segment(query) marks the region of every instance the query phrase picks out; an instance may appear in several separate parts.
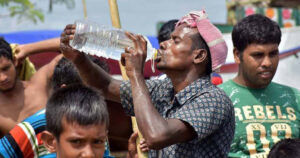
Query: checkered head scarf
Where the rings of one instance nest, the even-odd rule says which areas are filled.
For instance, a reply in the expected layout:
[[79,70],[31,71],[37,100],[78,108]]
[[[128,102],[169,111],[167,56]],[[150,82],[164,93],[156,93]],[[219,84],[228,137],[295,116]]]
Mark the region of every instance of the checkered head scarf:
[[214,71],[218,71],[221,66],[225,64],[226,59],[227,55],[227,46],[221,32],[208,20],[208,17],[204,10],[200,10],[202,11],[192,11],[180,19],[176,26],[177,27],[182,24],[185,23],[189,25],[191,27],[197,27],[198,30],[201,36],[204,40],[208,46],[211,56],[212,70]]

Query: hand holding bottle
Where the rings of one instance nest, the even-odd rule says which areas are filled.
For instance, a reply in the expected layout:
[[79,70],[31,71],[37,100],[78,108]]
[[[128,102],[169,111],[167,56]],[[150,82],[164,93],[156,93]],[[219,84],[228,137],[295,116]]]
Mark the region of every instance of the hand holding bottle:
[[143,72],[145,63],[145,61],[147,54],[147,41],[140,35],[135,35],[131,33],[127,32],[126,31],[126,36],[131,40],[132,40],[134,47],[129,47],[125,48],[125,53],[122,53],[121,56],[121,61],[123,66],[125,66],[126,72],[128,77],[131,78],[137,75],[139,75],[143,76]]
[[77,27],[73,24],[68,24],[70,25],[67,25],[61,35],[60,42],[60,49],[64,56],[68,59],[72,61],[74,61],[79,58],[79,57],[81,53],[75,49],[74,49],[69,45],[69,41],[72,40],[73,40],[75,32],[75,27]]
[[[75,23],[76,27],[76,31],[74,37],[70,42],[70,46],[75,49],[85,53],[90,53],[88,54],[99,56],[116,60],[121,60],[121,53],[123,53],[125,48],[130,47],[134,47],[133,41],[125,35],[125,31],[121,29],[114,28],[105,26],[91,21],[83,20],[77,20]],[[152,59],[152,70],[154,73],[154,58],[156,54],[156,49],[153,48],[149,41],[147,44],[147,55],[146,60]]]

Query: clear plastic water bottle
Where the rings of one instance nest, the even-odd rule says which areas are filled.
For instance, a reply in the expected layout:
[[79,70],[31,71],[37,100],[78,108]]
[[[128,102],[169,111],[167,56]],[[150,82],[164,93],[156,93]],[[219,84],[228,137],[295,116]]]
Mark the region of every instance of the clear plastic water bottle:
[[[121,55],[124,51],[124,48],[129,47],[134,47],[133,43],[125,34],[125,30],[100,25],[94,22],[86,20],[75,20],[76,29],[75,33],[74,38],[70,43],[71,47],[82,52],[89,53],[89,54],[117,60],[121,60]],[[153,48],[149,40],[145,37],[147,41],[147,55],[146,60],[152,59],[151,67],[153,72],[155,71],[154,66],[154,61],[157,52],[155,48]]]

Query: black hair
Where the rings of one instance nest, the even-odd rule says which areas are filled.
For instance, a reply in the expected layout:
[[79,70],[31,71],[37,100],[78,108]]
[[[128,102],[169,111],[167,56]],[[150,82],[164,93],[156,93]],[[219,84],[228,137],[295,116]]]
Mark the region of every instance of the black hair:
[[100,92],[87,87],[81,84],[74,84],[60,89],[53,93],[53,94],[49,99],[46,106],[46,129],[50,132],[59,140],[59,137],[63,130],[62,124],[62,120],[65,119],[69,123],[76,123],[82,126],[95,125],[104,124],[108,130],[109,118],[108,113],[106,105],[104,98],[100,93]]
[[105,71],[109,73],[110,69],[106,61],[105,60],[105,59],[97,57],[98,56],[87,55],[88,58],[94,63],[100,67]]
[[300,149],[299,151],[300,145],[300,139],[284,139],[280,141],[273,146],[268,156],[268,158],[299,158],[300,156]]
[[63,57],[64,58],[61,58],[55,67],[52,78],[51,79],[51,85],[53,90],[55,91],[61,87],[64,84],[68,85],[78,83],[82,83],[82,81],[78,72],[72,62]]
[[9,43],[2,37],[0,37],[0,57],[4,57],[12,61],[13,59],[12,50]]
[[234,26],[232,33],[232,39],[234,47],[239,51],[241,55],[244,50],[250,44],[275,44],[275,43],[279,45],[281,40],[281,32],[280,28],[278,24],[267,17],[259,14],[253,14],[255,15],[251,15],[244,18]]
[[175,26],[178,21],[177,19],[172,19],[174,20],[170,20],[163,24],[159,30],[158,35],[158,40],[160,44],[162,42],[168,40],[171,38],[170,36],[173,31],[174,31],[175,27]]
[[[53,90],[55,91],[60,88],[63,84],[69,85],[71,84],[82,83],[79,73],[73,63],[63,57],[57,64],[55,67],[52,78],[51,79],[51,85]],[[88,56],[89,59],[96,64],[106,71],[108,72],[109,70],[108,64],[103,60],[100,60],[100,59],[93,56]]]
[[212,67],[211,54],[209,48],[207,44],[200,34],[199,31],[198,33],[191,35],[191,38],[193,42],[193,49],[205,49],[207,52],[207,56],[208,54],[207,59],[206,70],[206,74],[209,75],[212,73]]

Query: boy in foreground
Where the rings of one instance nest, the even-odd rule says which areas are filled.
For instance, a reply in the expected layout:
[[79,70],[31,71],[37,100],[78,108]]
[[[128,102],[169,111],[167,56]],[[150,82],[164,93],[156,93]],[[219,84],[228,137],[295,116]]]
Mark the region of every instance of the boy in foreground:
[[81,85],[72,85],[57,91],[52,95],[48,101],[46,108],[46,114],[47,130],[43,132],[42,139],[47,150],[51,152],[56,152],[58,158],[88,157],[97,157],[102,158],[105,151],[105,143],[107,138],[109,118],[104,98],[96,91]]

